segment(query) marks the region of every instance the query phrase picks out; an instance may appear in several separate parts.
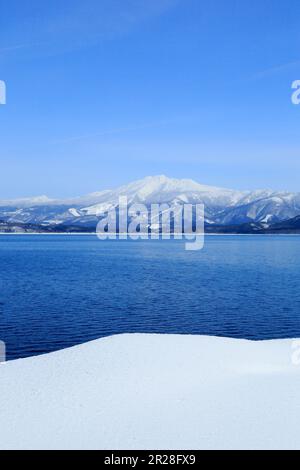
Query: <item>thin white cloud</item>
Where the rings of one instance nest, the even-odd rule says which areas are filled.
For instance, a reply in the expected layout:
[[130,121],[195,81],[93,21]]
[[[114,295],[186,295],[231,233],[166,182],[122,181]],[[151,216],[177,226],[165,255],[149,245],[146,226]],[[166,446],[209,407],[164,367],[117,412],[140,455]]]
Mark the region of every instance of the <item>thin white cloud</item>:
[[104,137],[114,135],[122,134],[127,132],[131,132],[160,127],[172,123],[178,119],[173,118],[175,119],[156,121],[147,123],[139,125],[135,125],[122,128],[118,128],[105,130],[100,132],[78,136],[71,137],[54,141],[53,144],[61,144],[87,140],[97,137]]
[[19,44],[17,45],[8,46],[4,47],[0,47],[0,53],[10,52],[13,51],[26,48],[27,47],[29,47],[29,44]]
[[0,47],[0,55],[1,53],[3,54],[20,50],[24,50],[36,47],[39,47],[51,44],[48,42],[49,43],[43,42],[45,43],[39,42],[31,43],[27,42],[29,43],[18,44]]
[[293,68],[294,67],[300,66],[300,60],[296,60],[291,62],[279,65],[262,71],[254,75],[253,78],[254,79],[266,78],[266,77],[274,75]]
[[[13,23],[14,25],[1,32],[3,41],[10,43],[13,35],[16,40],[16,45],[0,46],[0,53],[11,52],[31,48],[37,46],[49,46],[51,53],[59,53],[95,44],[105,40],[110,40],[130,33],[142,23],[165,14],[183,0],[100,0],[85,0],[85,2],[67,2],[50,14],[47,8],[39,10],[38,22],[34,9],[26,11],[26,21]],[[28,38],[28,43],[17,43],[18,38]]]

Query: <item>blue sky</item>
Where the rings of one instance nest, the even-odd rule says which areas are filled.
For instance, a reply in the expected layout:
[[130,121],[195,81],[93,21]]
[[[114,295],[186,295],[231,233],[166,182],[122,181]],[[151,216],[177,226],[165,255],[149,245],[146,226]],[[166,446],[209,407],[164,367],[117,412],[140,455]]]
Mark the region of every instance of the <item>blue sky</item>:
[[0,199],[45,194],[51,197],[65,197],[79,195],[129,182],[147,175],[164,174],[172,177],[193,178],[202,183],[242,189],[267,188],[300,190],[300,107],[291,104],[291,83],[300,77],[300,0],[43,0],[12,0],[1,5],[0,30],[0,78],[7,84],[7,106],[0,106],[0,149],[1,171]]

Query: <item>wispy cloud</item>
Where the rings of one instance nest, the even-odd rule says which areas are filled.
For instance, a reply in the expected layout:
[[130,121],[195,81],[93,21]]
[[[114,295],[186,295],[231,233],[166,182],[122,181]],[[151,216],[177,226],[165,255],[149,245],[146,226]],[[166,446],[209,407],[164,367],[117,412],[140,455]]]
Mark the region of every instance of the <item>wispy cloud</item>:
[[13,51],[21,49],[23,49],[29,46],[28,44],[20,44],[16,45],[8,46],[4,47],[0,47],[0,53]]
[[297,60],[290,62],[276,66],[269,68],[255,74],[252,78],[255,79],[265,78],[285,71],[291,69],[295,67],[299,67],[300,65],[300,60]]
[[63,139],[53,141],[52,144],[62,144],[75,142],[80,141],[88,140],[99,137],[104,137],[116,135],[125,133],[129,132],[133,132],[143,130],[160,127],[170,124],[178,120],[179,119],[173,118],[175,119],[169,119],[157,121],[150,122],[139,125],[134,125],[126,127],[105,130],[94,133],[71,137]]
[[49,42],[27,42],[29,43],[18,44],[0,47],[0,54],[4,54],[12,52],[16,52],[24,50],[28,50],[45,46],[52,44]]
[[[13,24],[8,25],[1,33],[2,42],[12,43],[12,37],[16,40],[16,45],[0,46],[0,53],[5,53],[32,48],[38,46],[48,46],[52,53],[57,52],[59,53],[99,43],[105,40],[110,40],[128,34],[142,23],[164,14],[183,0],[100,0],[87,0],[83,1],[74,0],[66,2],[54,9],[35,7],[34,2],[26,10],[22,21],[15,20]],[[26,43],[21,40],[17,42],[21,38],[29,38]]]

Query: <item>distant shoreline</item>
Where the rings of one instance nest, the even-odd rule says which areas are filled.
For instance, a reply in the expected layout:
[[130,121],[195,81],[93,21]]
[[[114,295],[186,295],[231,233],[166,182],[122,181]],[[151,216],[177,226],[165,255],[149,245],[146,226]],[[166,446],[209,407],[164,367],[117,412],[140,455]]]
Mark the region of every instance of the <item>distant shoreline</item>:
[[[6,236],[4,235],[13,236],[73,236],[97,236],[97,232],[77,232],[79,233],[73,232],[53,232],[49,233],[45,232],[46,233],[34,232],[30,233],[26,232],[0,232],[0,236]],[[261,236],[300,236],[300,233],[205,233],[204,236],[256,236],[254,237]],[[157,239],[153,239],[149,238],[144,240],[141,239],[137,241],[171,241],[169,240],[176,241],[181,241],[177,240],[171,238],[170,240]],[[126,240],[119,240],[118,238],[110,241],[127,241],[131,239]],[[105,239],[100,241],[106,241]]]

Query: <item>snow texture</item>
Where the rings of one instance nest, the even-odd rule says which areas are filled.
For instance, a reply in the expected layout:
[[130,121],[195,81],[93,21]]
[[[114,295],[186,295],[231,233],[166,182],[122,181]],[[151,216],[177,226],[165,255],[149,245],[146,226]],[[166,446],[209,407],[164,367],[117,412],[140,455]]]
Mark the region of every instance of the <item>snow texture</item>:
[[137,335],[114,336],[46,355],[9,362],[0,366],[1,407],[0,412],[0,449],[235,449],[300,449],[299,423],[300,419],[300,368],[293,365],[291,358],[293,353],[291,340],[256,342],[209,337],[165,335]]

